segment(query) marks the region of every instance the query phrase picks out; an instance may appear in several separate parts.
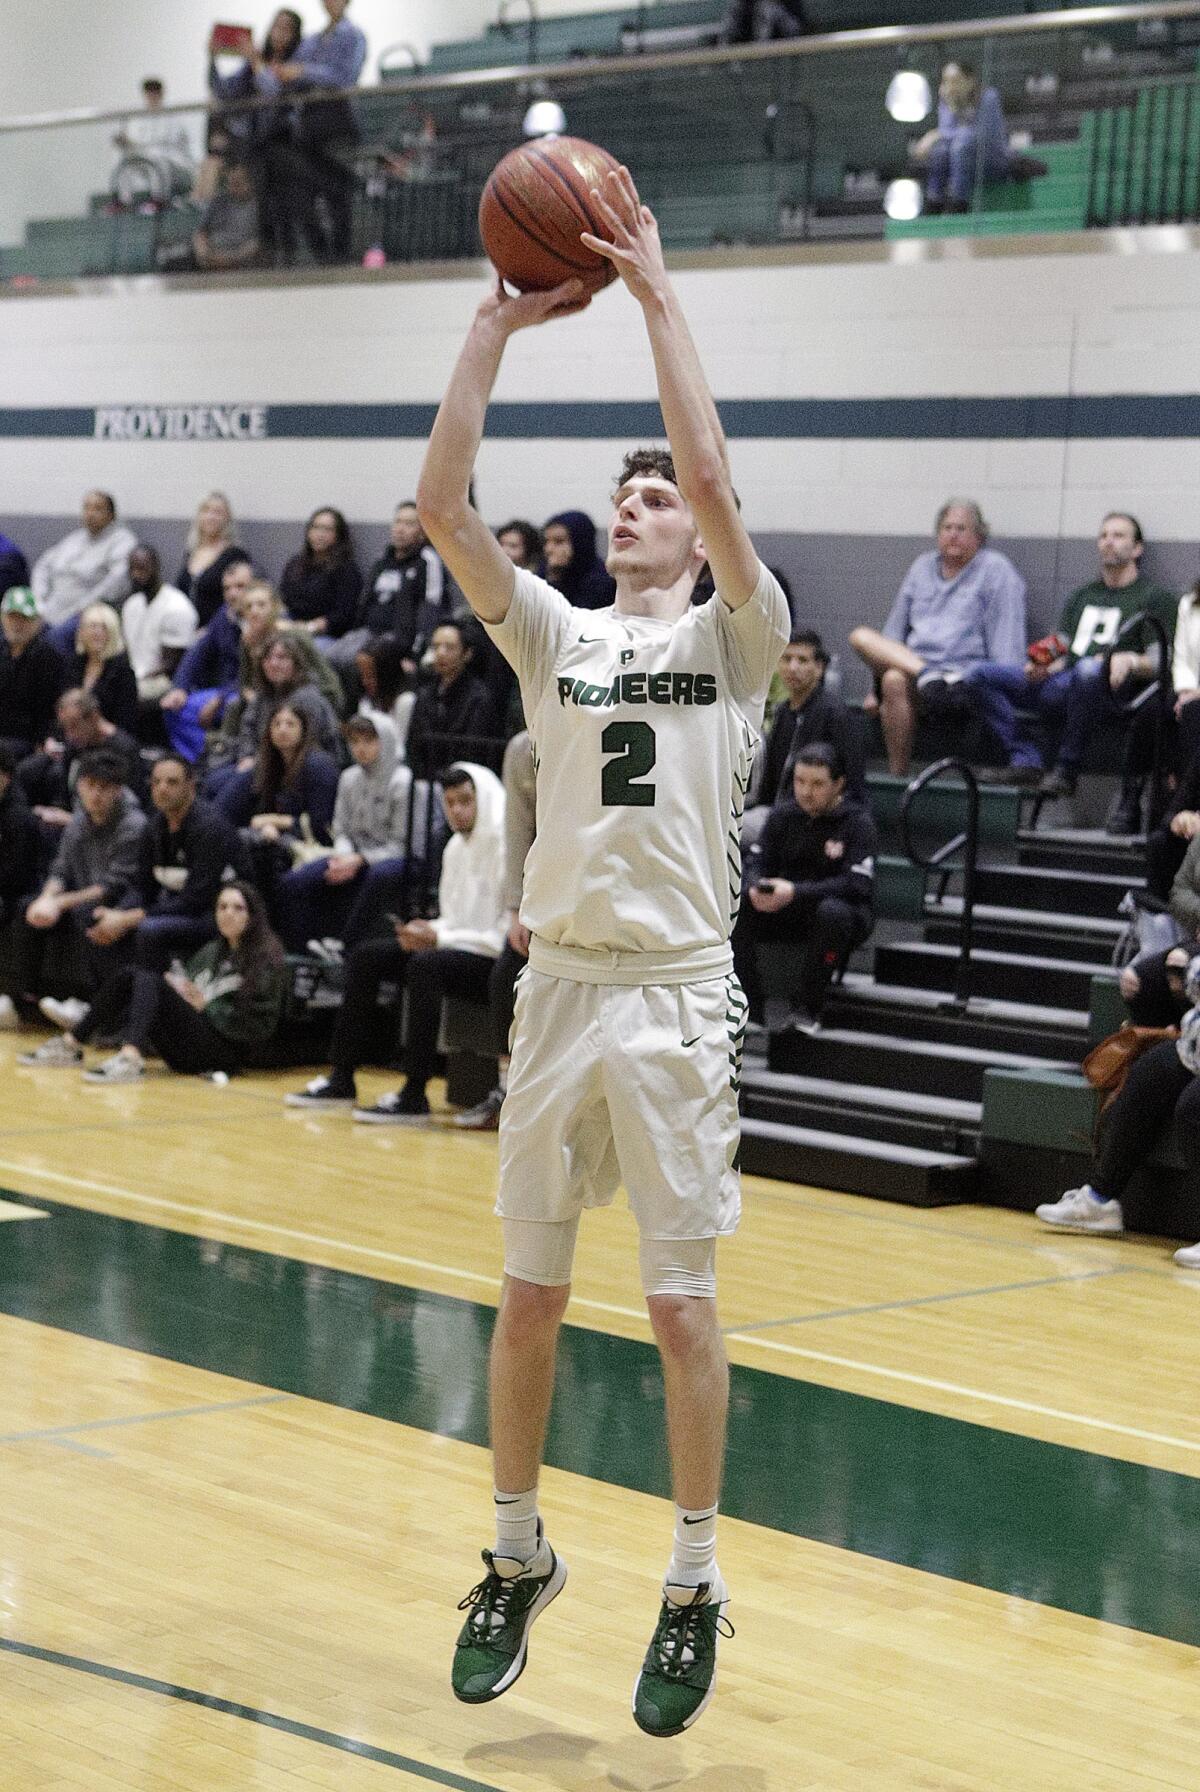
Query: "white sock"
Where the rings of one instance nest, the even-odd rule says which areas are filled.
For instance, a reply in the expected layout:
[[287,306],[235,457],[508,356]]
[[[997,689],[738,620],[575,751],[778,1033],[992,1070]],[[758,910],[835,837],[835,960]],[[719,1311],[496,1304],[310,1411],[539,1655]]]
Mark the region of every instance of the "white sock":
[[676,1505],[672,1556],[667,1570],[666,1581],[669,1585],[697,1586],[704,1582],[715,1583],[718,1578],[716,1564],[716,1535],[718,1508],[716,1504],[704,1509],[687,1509]]
[[528,1563],[537,1554],[538,1544],[537,1487],[515,1495],[494,1488],[494,1501],[496,1521],[496,1556]]

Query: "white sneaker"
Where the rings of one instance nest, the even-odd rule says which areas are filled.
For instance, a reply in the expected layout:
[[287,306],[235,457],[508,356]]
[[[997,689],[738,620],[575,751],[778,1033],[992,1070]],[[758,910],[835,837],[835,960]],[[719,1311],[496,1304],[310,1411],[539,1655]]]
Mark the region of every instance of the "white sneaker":
[[83,1081],[95,1084],[122,1084],[141,1080],[145,1075],[144,1065],[140,1060],[118,1053],[94,1068],[84,1072]]
[[1173,1259],[1176,1265],[1182,1268],[1190,1270],[1200,1270],[1200,1244],[1188,1246],[1175,1251]]
[[1045,1224],[1064,1230],[1085,1233],[1114,1235],[1124,1232],[1123,1212],[1119,1200],[1097,1202],[1086,1187],[1065,1192],[1057,1202],[1042,1204],[1035,1209],[1036,1217]]
[[69,998],[60,1001],[49,996],[39,1000],[37,1005],[40,1012],[55,1025],[67,1032],[72,1032],[88,1012],[88,1004],[79,999]]
[[301,1091],[290,1092],[283,1097],[286,1106],[300,1108],[319,1108],[329,1111],[349,1111],[355,1107],[356,1095],[343,1095],[338,1093],[330,1077],[319,1076],[308,1083]]
[[83,1051],[77,1046],[69,1046],[63,1036],[59,1035],[44,1042],[32,1050],[20,1054],[17,1061],[23,1066],[61,1068],[79,1067],[83,1060]]
[[5,994],[0,994],[0,1031],[8,1032],[17,1031],[20,1025],[19,1016],[11,997]]

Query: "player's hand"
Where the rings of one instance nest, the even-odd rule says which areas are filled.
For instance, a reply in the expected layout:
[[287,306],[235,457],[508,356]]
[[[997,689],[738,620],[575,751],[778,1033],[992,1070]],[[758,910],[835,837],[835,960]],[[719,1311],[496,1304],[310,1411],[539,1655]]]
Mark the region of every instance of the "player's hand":
[[556,318],[574,314],[586,308],[591,298],[578,278],[569,279],[549,291],[509,294],[498,275],[496,286],[480,304],[476,320],[496,324],[506,337],[521,329],[536,326]]
[[657,222],[650,208],[642,203],[628,169],[623,166],[606,174],[602,187],[592,188],[592,196],[599,206],[609,233],[609,240],[584,232],[580,239],[587,248],[610,259],[633,296],[643,303],[661,291],[667,277]]
[[522,923],[516,911],[510,911],[507,933],[507,941],[512,950],[524,959],[528,957],[531,934],[529,928]]

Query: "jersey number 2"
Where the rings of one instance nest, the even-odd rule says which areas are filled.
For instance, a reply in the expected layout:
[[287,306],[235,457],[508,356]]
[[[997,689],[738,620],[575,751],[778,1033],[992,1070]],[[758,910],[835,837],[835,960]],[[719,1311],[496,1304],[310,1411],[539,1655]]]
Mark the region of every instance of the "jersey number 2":
[[656,738],[650,724],[639,722],[613,722],[606,727],[601,736],[601,748],[604,753],[619,755],[603,767],[601,782],[602,805],[607,806],[653,806],[656,800],[655,785],[633,782],[649,773],[656,763]]

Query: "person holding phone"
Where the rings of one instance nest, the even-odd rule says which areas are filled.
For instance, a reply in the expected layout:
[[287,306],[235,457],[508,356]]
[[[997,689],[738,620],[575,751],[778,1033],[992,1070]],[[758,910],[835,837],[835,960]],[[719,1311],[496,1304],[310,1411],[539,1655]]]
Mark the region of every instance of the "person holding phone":
[[[250,168],[259,201],[260,242],[268,261],[289,262],[294,258],[295,234],[279,182],[272,176],[271,155],[276,148],[290,143],[293,135],[292,109],[285,102],[285,89],[277,77],[293,63],[304,33],[300,13],[284,7],[275,14],[260,50],[256,48],[249,27],[216,25],[210,38],[209,87],[214,99],[227,102],[273,98],[279,103],[226,112],[210,120],[209,158],[216,153],[218,135],[224,139],[228,150],[236,150]],[[242,56],[241,65],[229,73],[221,73],[217,58],[233,53]],[[206,169],[204,178],[210,198],[216,193],[218,171]]]

